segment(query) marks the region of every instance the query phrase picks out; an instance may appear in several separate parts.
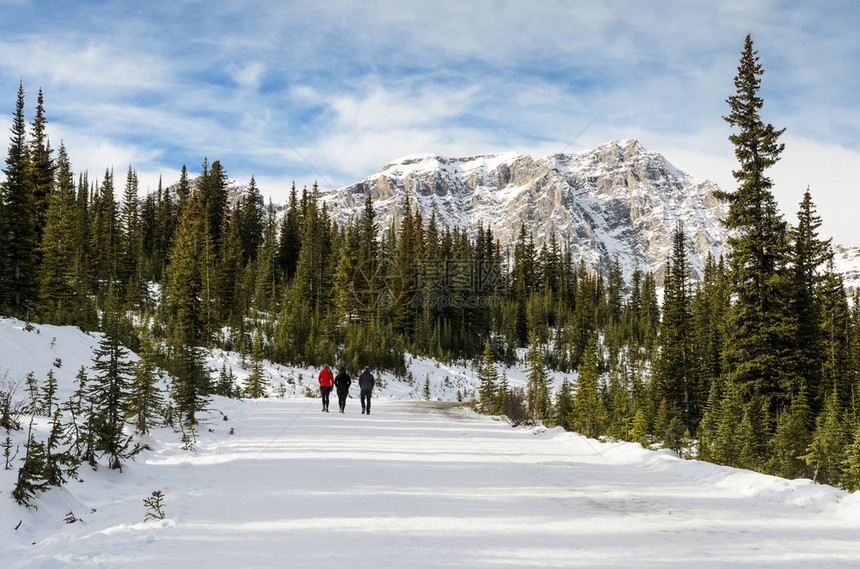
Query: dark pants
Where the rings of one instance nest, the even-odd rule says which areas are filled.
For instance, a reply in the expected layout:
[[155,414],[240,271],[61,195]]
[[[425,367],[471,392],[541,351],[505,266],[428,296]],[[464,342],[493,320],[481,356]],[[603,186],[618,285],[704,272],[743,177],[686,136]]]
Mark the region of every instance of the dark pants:
[[371,407],[371,399],[372,389],[360,389],[360,398],[362,410],[369,414]]
[[332,386],[321,386],[320,388],[322,399],[323,409],[328,409],[329,403],[330,394],[332,390]]
[[346,403],[348,396],[348,391],[343,391],[345,392],[338,391],[337,393],[339,408],[342,412],[345,408]]

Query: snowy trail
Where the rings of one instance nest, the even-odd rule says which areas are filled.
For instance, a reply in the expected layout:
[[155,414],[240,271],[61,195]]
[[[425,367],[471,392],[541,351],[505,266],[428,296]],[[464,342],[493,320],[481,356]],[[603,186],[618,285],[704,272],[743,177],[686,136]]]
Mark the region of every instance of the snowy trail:
[[[228,422],[209,421],[195,454],[164,443],[120,474],[99,471],[95,480],[68,487],[68,500],[88,509],[100,500],[96,513],[81,516],[86,522],[59,526],[52,535],[26,537],[36,544],[18,543],[0,563],[5,567],[327,567],[679,567],[860,567],[860,521],[857,507],[808,507],[771,496],[749,497],[719,476],[706,477],[721,468],[682,461],[664,461],[631,445],[601,445],[570,433],[517,430],[492,419],[415,402],[374,401],[374,415],[361,416],[356,399],[350,400],[346,415],[319,412],[318,401],[272,399],[230,404]],[[167,520],[144,523],[141,499],[157,488],[164,491]]]

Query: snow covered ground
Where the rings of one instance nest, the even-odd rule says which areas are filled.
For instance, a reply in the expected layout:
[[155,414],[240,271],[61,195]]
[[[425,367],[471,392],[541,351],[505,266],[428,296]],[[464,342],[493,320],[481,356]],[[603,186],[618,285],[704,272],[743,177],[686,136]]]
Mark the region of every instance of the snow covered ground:
[[[204,567],[208,569],[266,567],[428,567],[746,567],[787,568],[860,566],[860,496],[804,481],[793,481],[677,458],[667,452],[652,452],[630,443],[604,444],[559,430],[513,429],[504,422],[443,403],[377,398],[371,416],[361,416],[357,398],[350,399],[346,414],[322,413],[317,399],[297,397],[238,401],[216,398],[192,451],[183,450],[179,435],[168,429],[156,429],[148,443],[154,448],[119,472],[81,467],[84,480],[40,495],[37,511],[22,509],[10,497],[14,471],[0,471],[0,568],[112,567]],[[37,351],[63,352],[63,369],[82,360],[89,337],[71,329],[40,328],[40,333],[22,331],[6,322],[0,324],[0,368],[42,363]],[[146,522],[143,499],[163,491],[166,519]],[[64,523],[70,511],[80,522]]]

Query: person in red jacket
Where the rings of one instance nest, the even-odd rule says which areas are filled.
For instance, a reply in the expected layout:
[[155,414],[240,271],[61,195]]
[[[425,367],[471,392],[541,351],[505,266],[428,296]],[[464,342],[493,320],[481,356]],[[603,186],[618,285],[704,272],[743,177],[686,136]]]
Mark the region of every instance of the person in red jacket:
[[325,364],[319,375],[318,380],[322,397],[322,403],[323,405],[322,412],[329,412],[329,398],[333,385],[333,375],[327,364]]

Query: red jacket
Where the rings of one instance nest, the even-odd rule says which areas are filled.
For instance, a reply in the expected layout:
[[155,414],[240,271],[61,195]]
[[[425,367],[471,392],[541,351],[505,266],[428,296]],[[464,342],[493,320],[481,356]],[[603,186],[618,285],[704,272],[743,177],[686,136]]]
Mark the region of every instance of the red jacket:
[[333,375],[331,369],[323,368],[320,373],[318,379],[320,386],[327,386],[331,387],[333,384]]

